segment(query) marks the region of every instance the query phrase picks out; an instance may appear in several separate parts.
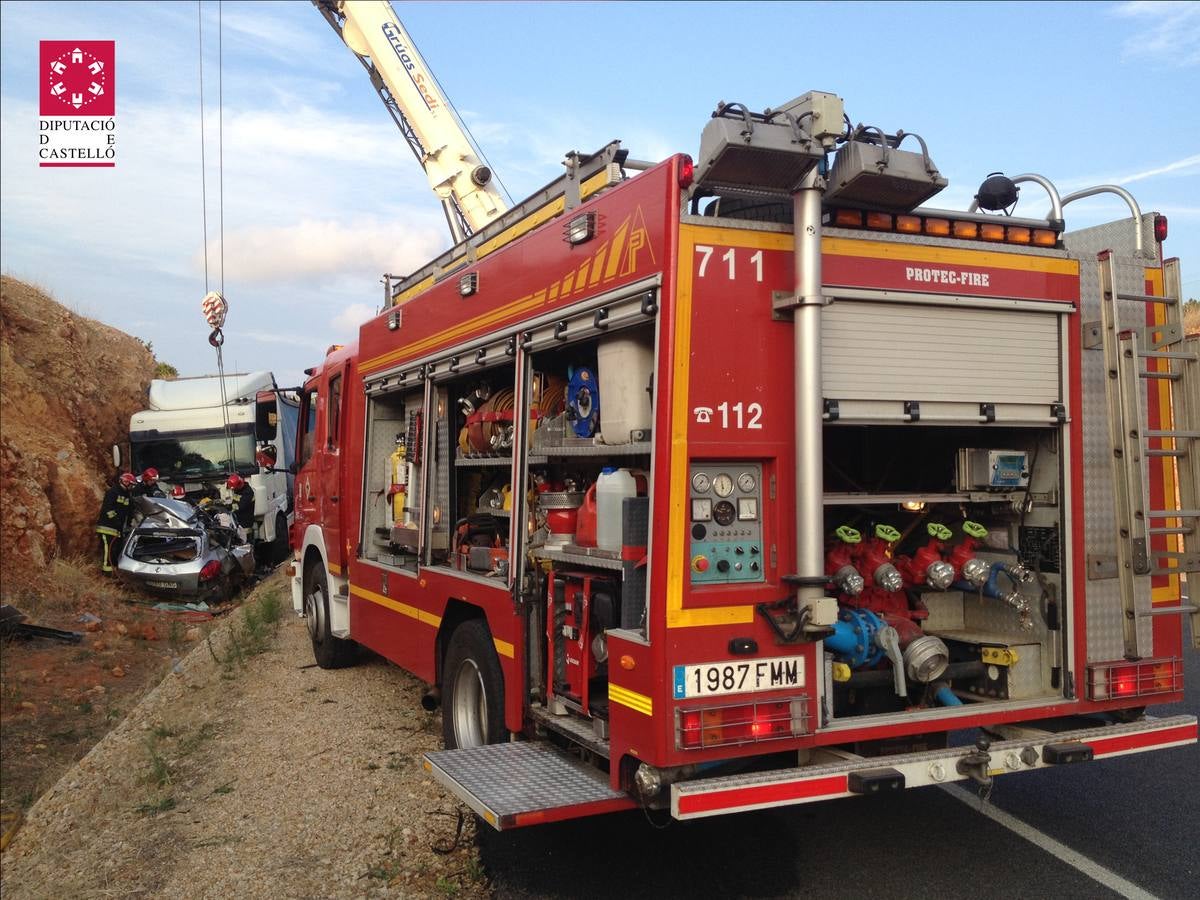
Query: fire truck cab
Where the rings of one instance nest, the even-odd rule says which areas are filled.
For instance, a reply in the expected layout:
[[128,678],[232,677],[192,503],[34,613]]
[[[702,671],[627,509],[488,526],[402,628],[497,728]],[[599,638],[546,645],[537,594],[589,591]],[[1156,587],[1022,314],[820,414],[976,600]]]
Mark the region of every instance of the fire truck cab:
[[[311,371],[301,407],[292,589],[321,666],[348,665],[362,644],[427,681],[426,707],[442,706],[446,750],[426,755],[426,768],[494,827],[506,828],[643,805],[686,818],[1013,773],[1195,742],[1195,717],[1146,717],[1146,704],[1181,699],[1183,640],[1180,574],[1200,568],[1194,545],[1200,401],[1196,344],[1181,331],[1179,261],[1161,258],[1166,222],[1111,185],[1063,197],[1042,175],[988,178],[968,212],[926,205],[947,184],[919,136],[849,124],[837,95],[814,91],[761,114],[723,103],[703,131],[697,162],[682,153],[655,165],[634,160],[615,142],[591,155],[569,154],[566,174],[389,290],[387,308]],[[1099,191],[1123,195],[1132,215],[1110,225],[1068,233],[1063,207]],[[1021,190],[1047,196],[1048,216],[1009,216]],[[948,741],[966,729],[975,745]]]

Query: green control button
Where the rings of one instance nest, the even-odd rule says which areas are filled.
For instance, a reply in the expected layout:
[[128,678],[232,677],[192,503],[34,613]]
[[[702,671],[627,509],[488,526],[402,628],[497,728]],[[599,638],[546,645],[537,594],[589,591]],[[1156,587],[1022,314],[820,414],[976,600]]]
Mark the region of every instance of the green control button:
[[839,539],[848,544],[856,544],[861,542],[861,535],[859,531],[847,525],[843,525],[836,529],[835,534]]
[[891,525],[880,524],[875,527],[875,533],[876,537],[889,543],[892,543],[900,539],[901,533]]
[[988,531],[984,526],[978,523],[968,520],[963,523],[962,528],[963,532],[968,535],[975,538],[980,539],[986,538]]
[[952,531],[947,527],[939,523],[931,523],[926,526],[927,533],[935,539],[944,541],[949,540],[952,536]]

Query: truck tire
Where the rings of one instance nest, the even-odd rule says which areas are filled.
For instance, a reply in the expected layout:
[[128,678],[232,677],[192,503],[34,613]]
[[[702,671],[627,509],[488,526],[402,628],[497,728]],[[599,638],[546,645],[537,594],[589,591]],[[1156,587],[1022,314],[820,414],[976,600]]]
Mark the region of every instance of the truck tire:
[[503,742],[506,737],[504,721],[504,685],[500,665],[490,633],[482,619],[471,619],[459,625],[452,634],[444,658],[442,672],[442,711],[444,744],[447,749],[468,748]]
[[290,545],[286,517],[281,513],[277,513],[275,519],[275,537],[271,546],[270,559],[272,566],[277,566],[286,560],[290,553]]
[[329,596],[328,579],[323,564],[318,560],[313,560],[305,568],[303,584],[303,604],[315,660],[318,666],[324,669],[335,669],[350,666],[355,660],[356,647],[353,641],[333,636],[330,629]]

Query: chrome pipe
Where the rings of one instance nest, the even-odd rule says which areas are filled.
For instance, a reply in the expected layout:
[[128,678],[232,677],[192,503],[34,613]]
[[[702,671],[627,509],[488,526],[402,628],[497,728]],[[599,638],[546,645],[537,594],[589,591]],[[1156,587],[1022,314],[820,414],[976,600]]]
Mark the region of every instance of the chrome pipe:
[[1061,202],[1063,206],[1076,200],[1104,193],[1112,193],[1123,199],[1129,207],[1134,219],[1134,230],[1135,256],[1141,257],[1143,250],[1142,227],[1142,213],[1139,205],[1130,192],[1117,185],[1099,185],[1076,191],[1062,198]]
[[[794,280],[796,305],[794,311],[794,374],[795,420],[794,426],[795,482],[796,571],[801,577],[808,578],[823,575],[823,406],[821,314],[825,300],[822,290],[821,227],[821,202],[826,185],[817,168],[813,166],[793,195],[794,229]],[[798,609],[824,598],[823,586],[803,584],[797,590]]]
[[[1054,184],[1048,178],[1032,173],[1025,173],[1009,179],[1015,184],[1030,182],[1038,184],[1044,188],[1050,197],[1051,205],[1051,210],[1047,220],[1052,223],[1063,223],[1063,213],[1062,208],[1067,201],[1061,198]],[[978,209],[978,201],[974,199],[968,208],[968,212],[975,213]]]

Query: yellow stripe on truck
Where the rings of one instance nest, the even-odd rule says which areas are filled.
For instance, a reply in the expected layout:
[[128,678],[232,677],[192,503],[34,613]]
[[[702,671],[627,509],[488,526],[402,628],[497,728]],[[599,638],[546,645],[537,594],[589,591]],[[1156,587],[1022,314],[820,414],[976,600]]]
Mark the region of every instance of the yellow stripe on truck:
[[353,584],[350,587],[350,593],[355,596],[399,613],[436,628],[441,624],[441,617]]
[[647,716],[651,716],[653,708],[652,698],[611,683],[608,689],[608,697],[610,701],[627,707]]

